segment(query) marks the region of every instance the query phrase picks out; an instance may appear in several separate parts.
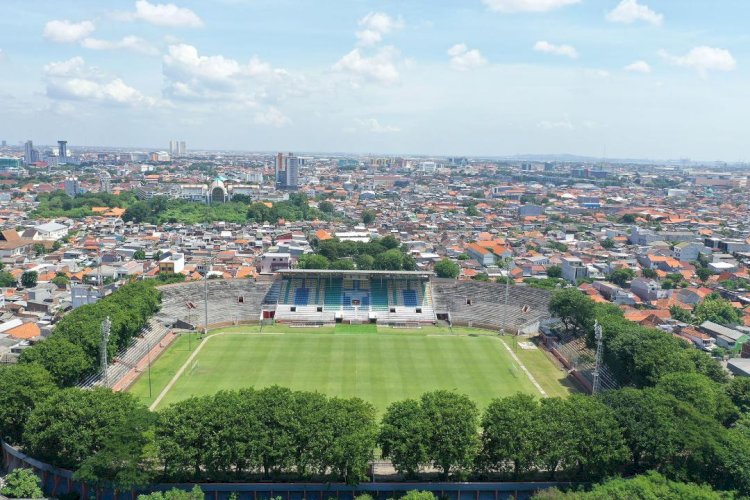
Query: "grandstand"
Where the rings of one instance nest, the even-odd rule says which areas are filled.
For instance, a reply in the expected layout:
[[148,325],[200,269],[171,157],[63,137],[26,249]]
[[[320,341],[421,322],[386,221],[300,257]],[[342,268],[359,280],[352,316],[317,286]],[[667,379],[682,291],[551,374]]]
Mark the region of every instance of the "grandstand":
[[272,318],[278,322],[295,324],[330,324],[338,322],[355,323],[364,322],[395,325],[404,324],[434,324],[436,320],[432,304],[430,280],[432,273],[413,271],[354,271],[293,269],[279,272],[279,294],[273,313],[265,312],[263,317]]
[[466,325],[494,330],[503,329],[516,333],[536,333],[541,320],[549,316],[548,310],[550,295],[547,291],[525,286],[509,286],[507,308],[505,302],[506,287],[502,284],[486,282],[468,281],[460,281],[449,279],[433,279],[431,284],[434,298],[434,310],[438,319],[447,321],[451,324]]

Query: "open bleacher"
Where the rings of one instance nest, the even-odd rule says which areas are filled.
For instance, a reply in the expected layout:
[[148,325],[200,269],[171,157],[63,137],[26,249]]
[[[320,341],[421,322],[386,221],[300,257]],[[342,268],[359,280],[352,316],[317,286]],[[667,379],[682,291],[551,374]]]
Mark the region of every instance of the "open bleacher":
[[526,286],[508,286],[506,303],[506,285],[496,283],[442,279],[435,279],[430,283],[434,297],[434,305],[437,317],[458,325],[465,325],[493,329],[504,329],[508,331],[530,333],[536,330],[540,321],[550,315],[548,311],[550,296],[550,292]]
[[387,324],[403,323],[420,324],[435,324],[435,317],[428,285],[432,273],[387,271],[289,270],[280,272],[280,293],[274,314],[275,321],[293,323],[313,323],[322,324],[340,322],[363,322]]

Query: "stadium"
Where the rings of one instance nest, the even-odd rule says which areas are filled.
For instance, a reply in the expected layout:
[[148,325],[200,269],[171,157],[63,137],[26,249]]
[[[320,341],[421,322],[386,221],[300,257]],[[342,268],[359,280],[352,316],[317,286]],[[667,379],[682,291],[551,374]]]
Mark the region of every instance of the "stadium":
[[[250,386],[261,387],[276,384],[302,390],[318,391],[334,396],[356,396],[371,401],[381,411],[393,401],[436,389],[453,389],[470,395],[483,404],[495,397],[521,391],[537,396],[568,394],[565,371],[559,369],[542,350],[519,350],[517,339],[496,334],[533,335],[548,314],[549,292],[527,287],[441,279],[428,272],[304,270],[294,269],[256,280],[210,280],[162,286],[162,307],[137,343],[117,357],[108,369],[106,377],[94,376],[85,385],[104,385],[134,393],[154,409],[191,396]],[[207,332],[209,336],[199,343],[194,332]]]

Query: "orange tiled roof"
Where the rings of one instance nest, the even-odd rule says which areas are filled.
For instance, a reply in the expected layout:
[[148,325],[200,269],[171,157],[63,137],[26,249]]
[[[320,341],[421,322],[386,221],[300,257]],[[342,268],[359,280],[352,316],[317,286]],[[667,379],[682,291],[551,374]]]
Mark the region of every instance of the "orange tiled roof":
[[39,336],[41,333],[40,329],[37,324],[32,322],[28,322],[23,324],[19,326],[6,331],[7,334],[14,338],[19,339],[28,339]]

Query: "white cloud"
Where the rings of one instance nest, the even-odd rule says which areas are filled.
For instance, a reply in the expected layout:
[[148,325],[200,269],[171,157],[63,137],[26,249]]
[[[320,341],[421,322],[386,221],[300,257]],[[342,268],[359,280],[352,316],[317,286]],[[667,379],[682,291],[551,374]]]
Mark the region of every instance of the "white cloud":
[[79,56],[77,56],[68,60],[48,63],[44,67],[44,73],[48,76],[56,76],[63,77],[80,76],[85,68],[85,62],[83,58]]
[[606,15],[606,19],[611,22],[630,24],[640,20],[651,24],[657,26],[662,24],[664,16],[656,12],[647,6],[639,3],[635,0],[622,0],[613,10]]
[[84,21],[76,23],[66,20],[53,20],[46,23],[43,30],[43,35],[45,39],[58,43],[71,43],[76,42],[90,35],[95,29],[94,23],[90,21]]
[[[172,98],[187,101],[215,102],[226,105],[235,110],[239,107],[252,109],[263,103],[275,103],[296,92],[296,86],[303,86],[285,70],[274,68],[268,63],[253,55],[246,64],[220,55],[205,56],[199,53],[197,48],[191,45],[182,43],[169,46],[167,52],[163,57],[163,73],[166,80],[165,93]],[[265,118],[258,118],[270,123],[280,123],[281,119],[270,110]]]
[[674,65],[690,68],[695,70],[704,76],[710,71],[731,71],[736,69],[737,63],[731,52],[725,49],[708,47],[709,46],[699,46],[692,49],[683,56],[674,56],[663,50],[659,50],[659,55],[664,59]]
[[547,53],[564,56],[574,59],[579,57],[577,50],[573,46],[564,44],[560,45],[553,44],[546,41],[539,41],[535,43],[533,48],[535,51]]
[[146,0],[137,0],[135,4],[135,12],[121,13],[117,16],[124,20],[138,20],[159,26],[176,27],[189,27],[194,28],[203,26],[203,21],[197,14],[188,8],[180,7],[172,3],[162,4],[153,4]]
[[368,132],[381,134],[392,133],[400,132],[402,130],[399,127],[391,125],[384,125],[380,124],[378,120],[374,118],[369,118],[365,119],[354,119],[361,127],[365,128]]
[[262,112],[260,111],[255,113],[254,119],[255,123],[263,125],[268,125],[279,128],[291,123],[291,120],[275,107],[271,106],[266,111]]
[[126,36],[118,41],[113,41],[91,38],[85,38],[80,42],[82,47],[94,50],[126,50],[147,55],[159,55],[158,49],[142,38],[135,36]]
[[399,73],[394,62],[397,51],[394,47],[387,46],[381,49],[372,57],[367,57],[362,54],[360,49],[356,48],[345,55],[337,62],[333,66],[333,70],[351,74],[350,75],[385,84],[393,84],[398,82],[399,78]]
[[451,67],[456,70],[460,71],[464,71],[482,66],[487,62],[478,49],[469,49],[467,45],[463,43],[459,43],[452,46],[447,52],[450,57]]
[[630,72],[647,74],[645,73],[651,73],[651,69],[650,65],[646,62],[641,60],[638,60],[624,67],[624,70]]
[[546,12],[563,7],[580,3],[581,0],[481,0],[490,10],[501,12]]
[[359,20],[358,24],[362,29],[356,32],[359,44],[363,46],[369,46],[374,45],[382,41],[383,36],[403,28],[405,24],[401,18],[394,18],[385,13],[379,12],[371,12]]
[[44,72],[47,80],[46,95],[53,99],[91,102],[101,104],[108,104],[132,106],[139,105],[154,105],[154,100],[145,96],[118,78],[107,77],[94,68],[86,66],[84,59],[80,57],[74,57],[66,61],[52,62],[44,66]]

